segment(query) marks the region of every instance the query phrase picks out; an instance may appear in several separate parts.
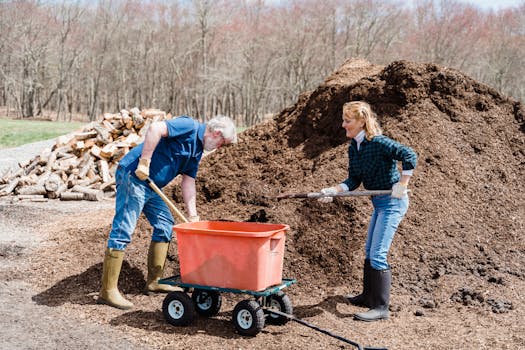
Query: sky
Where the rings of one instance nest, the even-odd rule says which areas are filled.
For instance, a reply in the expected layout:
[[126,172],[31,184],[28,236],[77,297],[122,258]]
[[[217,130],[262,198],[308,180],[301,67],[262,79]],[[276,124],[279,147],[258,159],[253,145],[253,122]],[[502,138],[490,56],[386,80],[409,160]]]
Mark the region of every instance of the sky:
[[[511,7],[515,7],[525,3],[525,0],[458,0],[456,1],[472,4],[484,10],[498,10],[507,8]],[[287,0],[265,0],[265,3],[270,4],[283,4],[287,3]],[[400,3],[404,2],[408,4],[418,0],[396,0]]]
[[515,7],[525,3],[525,0],[459,0],[462,2],[469,3],[477,6],[485,10],[497,10],[510,7]]

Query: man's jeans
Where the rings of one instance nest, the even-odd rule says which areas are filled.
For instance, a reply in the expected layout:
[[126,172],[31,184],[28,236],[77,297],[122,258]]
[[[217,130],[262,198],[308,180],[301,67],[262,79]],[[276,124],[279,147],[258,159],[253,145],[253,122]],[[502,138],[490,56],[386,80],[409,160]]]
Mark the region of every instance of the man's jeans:
[[400,199],[394,198],[389,195],[372,196],[372,202],[374,209],[369,225],[367,239],[365,247],[366,258],[370,260],[371,268],[378,270],[384,270],[389,268],[387,261],[388,253],[396,231],[399,224],[407,211],[409,204],[408,195]]
[[107,247],[118,250],[124,250],[131,240],[131,237],[135,229],[140,213],[143,212],[153,228],[152,242],[167,242],[171,241],[172,235],[172,228],[174,224],[174,219],[168,207],[160,197],[144,182],[139,180],[123,169],[119,167],[116,173],[116,210],[112,225],[112,229],[109,236]]

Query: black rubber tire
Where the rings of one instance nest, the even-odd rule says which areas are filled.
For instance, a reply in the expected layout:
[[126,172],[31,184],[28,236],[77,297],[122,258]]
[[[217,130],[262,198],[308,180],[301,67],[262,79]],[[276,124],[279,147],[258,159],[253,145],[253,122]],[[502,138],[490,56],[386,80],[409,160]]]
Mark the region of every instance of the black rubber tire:
[[195,305],[195,309],[198,314],[207,317],[211,317],[216,315],[219,313],[222,303],[222,298],[219,292],[210,290],[195,289],[192,295],[192,299]]
[[[284,292],[280,291],[276,294],[274,294],[267,297],[265,306],[268,308],[271,308],[286,314],[293,315],[293,308],[292,303],[289,297],[284,293]],[[288,317],[276,315],[266,311],[267,316],[266,321],[270,324],[279,325],[283,325],[289,321]]]
[[169,324],[176,326],[186,326],[190,324],[193,320],[195,316],[195,307],[193,302],[189,296],[183,292],[177,291],[175,292],[170,292],[164,299],[162,308],[164,317]]
[[259,303],[253,300],[243,300],[236,305],[233,311],[233,322],[236,329],[241,335],[248,336],[255,336],[264,328],[265,322],[264,312]]

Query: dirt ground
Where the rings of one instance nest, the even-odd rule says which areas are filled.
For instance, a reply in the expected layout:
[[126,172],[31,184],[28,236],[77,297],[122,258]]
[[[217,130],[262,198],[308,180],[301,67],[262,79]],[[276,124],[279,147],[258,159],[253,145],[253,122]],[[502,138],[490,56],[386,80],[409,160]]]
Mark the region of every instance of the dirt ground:
[[[284,276],[297,278],[298,283],[286,289],[299,318],[363,345],[400,349],[525,349],[524,295],[525,281],[525,183],[525,132],[523,106],[457,71],[440,66],[399,61],[383,67],[355,60],[347,62],[313,92],[303,94],[295,105],[284,110],[271,121],[242,133],[238,144],[217,151],[203,160],[198,179],[198,205],[202,219],[287,223],[291,228],[287,234]],[[267,326],[255,339],[235,334],[230,313],[240,296],[225,294],[220,315],[208,319],[200,318],[189,327],[175,328],[164,321],[161,310],[163,295],[146,296],[141,293],[145,280],[149,225],[142,217],[127,251],[119,288],[135,305],[134,310],[122,311],[94,303],[100,282],[102,256],[113,213],[113,202],[71,204],[52,201],[45,203],[12,203],[7,199],[0,201],[2,230],[0,255],[2,326],[0,339],[19,348],[117,347],[164,349],[247,349],[353,348],[342,342],[293,322],[280,326]],[[419,155],[417,170],[411,183],[410,208],[395,237],[389,258],[393,271],[391,320],[371,323],[355,322],[351,316],[362,309],[346,304],[342,295],[360,290],[364,240],[371,207],[367,198],[339,198],[329,205],[302,199],[275,200],[272,196],[282,192],[308,192],[339,183],[346,178],[346,142],[340,123],[342,103],[359,99],[369,101],[377,112],[386,135],[413,147]],[[178,273],[177,245],[173,242],[166,274]],[[181,200],[176,181],[164,190],[181,206]],[[31,326],[33,337],[17,338],[23,328],[16,325]]]

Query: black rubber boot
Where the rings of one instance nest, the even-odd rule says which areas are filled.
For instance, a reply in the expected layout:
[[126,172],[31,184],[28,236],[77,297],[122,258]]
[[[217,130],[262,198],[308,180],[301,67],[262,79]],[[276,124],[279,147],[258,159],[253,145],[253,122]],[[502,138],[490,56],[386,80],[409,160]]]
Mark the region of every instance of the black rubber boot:
[[363,290],[361,294],[355,296],[353,295],[347,295],[346,298],[348,302],[354,305],[364,307],[370,307],[370,301],[369,303],[370,293],[370,273],[371,267],[369,259],[365,259],[363,270]]
[[361,313],[356,313],[353,317],[357,320],[370,322],[389,318],[389,305],[391,281],[391,269],[377,270],[370,268],[370,308],[367,312]]

